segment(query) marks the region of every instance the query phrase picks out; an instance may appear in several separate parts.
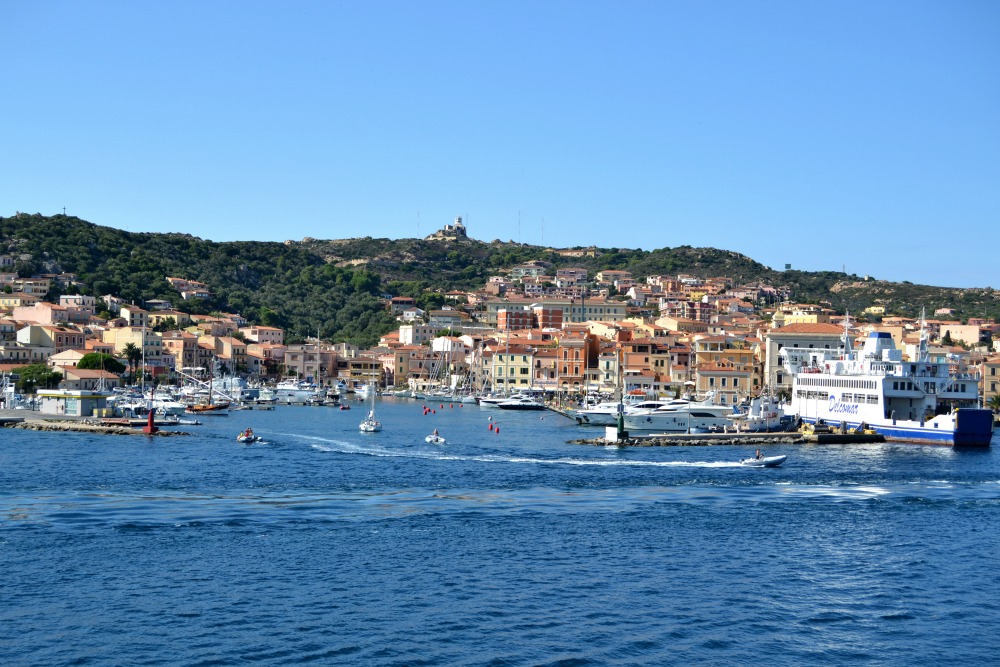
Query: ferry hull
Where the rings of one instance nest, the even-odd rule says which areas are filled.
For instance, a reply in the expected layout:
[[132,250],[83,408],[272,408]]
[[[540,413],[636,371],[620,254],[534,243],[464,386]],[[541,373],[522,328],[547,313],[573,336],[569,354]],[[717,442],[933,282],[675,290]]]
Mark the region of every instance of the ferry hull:
[[[824,419],[825,423],[834,426],[844,423],[849,428],[857,428],[863,423],[869,428],[884,436],[888,440],[971,447],[989,446],[993,435],[992,415],[991,410],[963,408],[956,411],[954,429],[915,425],[911,426],[900,422],[872,423],[874,422],[841,421],[832,416]],[[818,419],[802,417],[802,422],[815,424]]]

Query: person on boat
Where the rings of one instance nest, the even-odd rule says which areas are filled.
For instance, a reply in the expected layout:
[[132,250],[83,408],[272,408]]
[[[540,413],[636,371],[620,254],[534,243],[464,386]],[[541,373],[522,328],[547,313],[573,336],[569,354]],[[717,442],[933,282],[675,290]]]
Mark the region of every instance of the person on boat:
[[435,437],[438,437],[439,435],[438,429],[435,428],[433,431],[432,435]]
[[757,449],[756,451],[755,458],[759,460],[760,458],[761,460],[762,456],[760,449]]

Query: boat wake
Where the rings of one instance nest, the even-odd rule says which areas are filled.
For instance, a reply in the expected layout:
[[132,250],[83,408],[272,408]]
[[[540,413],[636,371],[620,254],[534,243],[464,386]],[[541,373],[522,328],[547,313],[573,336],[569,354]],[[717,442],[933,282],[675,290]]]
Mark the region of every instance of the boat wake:
[[311,446],[320,451],[383,457],[411,458],[446,461],[539,465],[631,467],[704,468],[735,468],[742,467],[738,461],[669,461],[635,460],[615,458],[559,457],[554,458],[526,457],[498,454],[462,455],[445,453],[439,450],[411,449],[398,449],[317,437],[303,436],[312,441]]

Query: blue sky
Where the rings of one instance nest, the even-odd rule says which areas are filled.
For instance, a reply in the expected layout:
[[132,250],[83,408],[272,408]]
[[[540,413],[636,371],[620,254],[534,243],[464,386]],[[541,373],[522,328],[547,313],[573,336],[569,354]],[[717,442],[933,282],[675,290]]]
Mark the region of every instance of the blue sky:
[[1000,2],[562,2],[539,2],[9,2],[0,4],[0,80],[5,100],[1,107],[0,215],[67,212],[97,224],[135,231],[180,231],[215,241],[424,236],[462,215],[472,237],[555,246],[589,245],[650,249],[688,244],[739,251],[773,268],[833,270],[936,285],[1000,287],[997,225],[1000,205]]

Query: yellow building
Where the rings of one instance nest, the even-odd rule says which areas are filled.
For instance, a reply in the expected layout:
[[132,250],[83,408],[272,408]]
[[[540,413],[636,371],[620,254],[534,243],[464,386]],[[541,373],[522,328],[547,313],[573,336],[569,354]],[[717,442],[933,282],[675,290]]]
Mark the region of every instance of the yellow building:
[[694,343],[694,365],[696,388],[700,395],[710,391],[715,393],[715,402],[722,404],[731,404],[740,402],[758,391],[759,381],[756,377],[756,361],[753,346],[747,344],[741,339],[724,336],[709,336],[696,339]]
[[499,349],[494,353],[491,367],[489,368],[492,378],[494,389],[498,391],[513,391],[530,388],[533,384],[533,376],[534,354],[532,348],[525,346],[512,346]]
[[799,305],[782,306],[781,311],[784,316],[784,325],[801,324],[830,324],[830,319],[831,311],[824,309],[817,305],[807,304],[797,304]]

